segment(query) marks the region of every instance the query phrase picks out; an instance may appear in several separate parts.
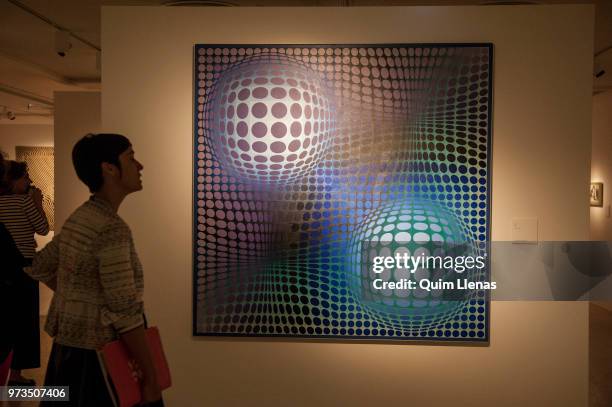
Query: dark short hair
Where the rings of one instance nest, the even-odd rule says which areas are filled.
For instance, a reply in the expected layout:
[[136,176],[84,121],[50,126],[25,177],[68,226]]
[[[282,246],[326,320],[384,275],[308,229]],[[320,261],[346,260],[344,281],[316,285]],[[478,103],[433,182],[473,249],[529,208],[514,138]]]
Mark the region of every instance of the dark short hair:
[[105,162],[116,165],[121,171],[121,166],[119,160],[119,155],[126,151],[131,145],[130,140],[121,134],[101,133],[99,134],[88,134],[79,140],[75,145],[72,152],[72,157],[73,163],[77,176],[83,183],[87,185],[91,193],[98,192],[104,183],[101,164]]
[[28,170],[26,162],[21,162],[10,160],[4,162],[0,162],[3,174],[0,175],[0,194],[10,194],[14,185],[14,182],[18,180],[27,174]]
[[12,161],[12,160],[8,162],[8,167],[6,170],[6,177],[8,182],[11,183],[21,178],[26,174],[28,170],[26,162]]

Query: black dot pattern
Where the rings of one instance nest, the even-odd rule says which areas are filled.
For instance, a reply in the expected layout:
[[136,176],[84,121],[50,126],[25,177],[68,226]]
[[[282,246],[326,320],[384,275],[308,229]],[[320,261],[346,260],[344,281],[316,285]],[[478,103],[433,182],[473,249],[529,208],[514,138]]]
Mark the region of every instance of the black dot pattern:
[[[306,46],[197,45],[195,49],[194,157],[194,332],[199,335],[283,336],[450,341],[488,341],[488,298],[484,291],[476,291],[459,301],[447,302],[415,292],[412,297],[400,292],[370,293],[360,272],[357,252],[365,240],[381,238],[467,242],[475,253],[484,254],[490,232],[491,65],[492,50],[490,45],[400,45]],[[484,280],[489,277],[487,269],[472,279]]]

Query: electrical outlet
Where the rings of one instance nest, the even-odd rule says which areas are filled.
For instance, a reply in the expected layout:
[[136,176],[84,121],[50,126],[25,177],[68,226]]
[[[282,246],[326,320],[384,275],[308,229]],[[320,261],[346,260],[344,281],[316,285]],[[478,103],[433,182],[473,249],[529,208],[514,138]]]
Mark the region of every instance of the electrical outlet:
[[513,218],[511,222],[511,231],[512,241],[516,243],[536,243],[538,240],[538,218]]

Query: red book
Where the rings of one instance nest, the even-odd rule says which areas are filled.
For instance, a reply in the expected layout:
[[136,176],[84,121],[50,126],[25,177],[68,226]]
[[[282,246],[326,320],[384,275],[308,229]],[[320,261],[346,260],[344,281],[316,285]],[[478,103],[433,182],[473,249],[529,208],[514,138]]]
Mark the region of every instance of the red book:
[[10,373],[10,366],[12,361],[13,351],[10,351],[9,353],[3,361],[0,361],[0,386],[6,386],[9,379]]
[[[121,340],[116,340],[105,345],[99,353],[103,370],[105,370],[105,376],[110,393],[116,397],[115,404],[121,407],[132,407],[139,404],[142,400],[140,385],[140,381],[142,374],[135,362],[130,356],[124,344]],[[171,385],[171,378],[169,369],[162,346],[158,329],[155,327],[150,327],[145,330],[145,338],[148,343],[157,375],[158,382],[162,390],[169,388]]]

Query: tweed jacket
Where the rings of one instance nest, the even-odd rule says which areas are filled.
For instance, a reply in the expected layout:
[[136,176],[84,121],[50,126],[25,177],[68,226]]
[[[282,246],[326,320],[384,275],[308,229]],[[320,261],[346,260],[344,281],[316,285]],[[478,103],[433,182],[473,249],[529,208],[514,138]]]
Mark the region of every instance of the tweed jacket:
[[143,294],[144,286],[142,266],[137,256],[129,227],[117,214],[108,202],[96,197],[91,197],[68,218],[61,230],[47,246],[35,256],[32,267],[26,270],[33,278],[56,287],[47,318],[45,329],[59,344],[87,349],[99,349],[105,344],[117,338],[119,333],[126,332],[143,324]]

